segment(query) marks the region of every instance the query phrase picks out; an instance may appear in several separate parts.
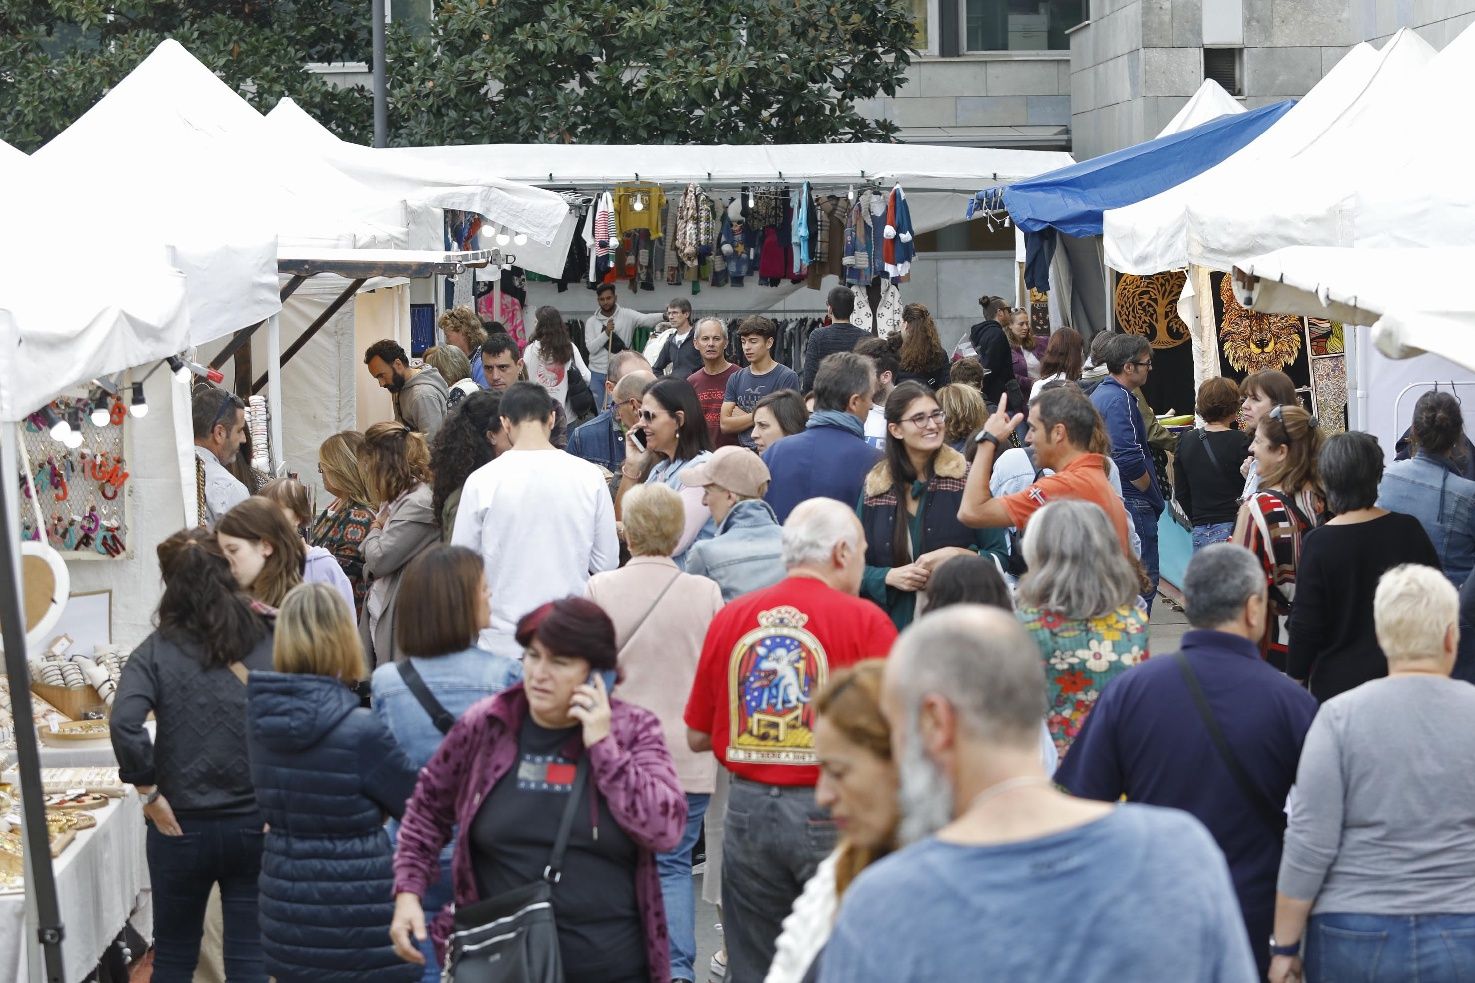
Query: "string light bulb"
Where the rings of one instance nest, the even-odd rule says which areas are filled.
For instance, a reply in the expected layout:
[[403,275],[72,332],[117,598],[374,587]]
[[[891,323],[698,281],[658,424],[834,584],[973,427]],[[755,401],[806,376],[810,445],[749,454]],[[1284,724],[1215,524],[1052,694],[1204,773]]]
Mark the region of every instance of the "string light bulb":
[[505,230],[499,230],[495,236],[495,240],[498,246],[507,246],[511,240],[510,237]]
[[849,202],[854,203],[856,199],[856,193],[853,185],[848,187],[847,197]]
[[40,411],[40,415],[44,424],[48,428],[48,432],[52,439],[62,443],[70,431],[70,427],[65,418],[54,411],[51,407],[47,406]]
[[101,389],[97,388],[93,390],[91,397],[92,409],[90,415],[91,424],[99,428],[107,426],[110,420],[110,409],[106,395]]
[[166,360],[177,381],[188,384],[191,380],[192,375],[192,371],[179,356],[168,356]]
[[632,206],[632,210],[639,212],[644,210],[645,206],[643,198],[640,194],[636,194],[633,199]]
[[513,237],[513,243],[518,246],[526,245],[528,238],[525,233],[518,232]]
[[136,419],[141,419],[147,416],[149,408],[145,398],[144,389],[142,383],[138,383],[133,386],[133,393],[129,413]]
[[748,196],[748,207],[751,209],[755,207],[756,201],[755,193],[750,189]]

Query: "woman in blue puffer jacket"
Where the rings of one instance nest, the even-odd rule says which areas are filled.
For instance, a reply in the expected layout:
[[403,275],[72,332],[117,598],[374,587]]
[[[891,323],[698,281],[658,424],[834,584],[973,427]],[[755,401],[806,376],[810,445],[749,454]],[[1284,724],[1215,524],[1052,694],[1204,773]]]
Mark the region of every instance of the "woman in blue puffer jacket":
[[279,612],[273,659],[276,672],[252,672],[248,686],[249,752],[257,800],[268,826],[258,887],[261,936],[266,969],[280,983],[410,983],[420,976],[420,968],[402,962],[392,949],[388,933],[393,907],[392,851],[384,825],[384,812],[400,818],[417,774],[380,720],[360,703],[351,687],[361,678],[365,664],[359,638],[347,607],[331,586],[305,583],[288,594]]

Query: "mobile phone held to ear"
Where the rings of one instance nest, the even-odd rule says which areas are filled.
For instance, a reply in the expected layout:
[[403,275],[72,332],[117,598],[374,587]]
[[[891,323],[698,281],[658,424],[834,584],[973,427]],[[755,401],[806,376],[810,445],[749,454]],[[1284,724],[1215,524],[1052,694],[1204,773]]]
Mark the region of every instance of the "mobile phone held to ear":
[[598,676],[603,679],[605,692],[607,694],[611,693],[615,687],[617,680],[617,670],[610,669],[608,670],[592,670],[587,680],[587,685],[595,686],[595,677]]
[[637,448],[639,452],[644,453],[647,449],[645,433],[643,428],[637,427],[631,431],[631,442]]

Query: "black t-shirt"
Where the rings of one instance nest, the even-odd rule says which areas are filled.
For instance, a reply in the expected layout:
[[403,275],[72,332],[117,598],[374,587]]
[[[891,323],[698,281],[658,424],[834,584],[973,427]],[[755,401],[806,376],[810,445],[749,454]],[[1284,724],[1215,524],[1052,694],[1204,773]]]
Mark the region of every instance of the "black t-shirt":
[[[643,983],[648,977],[644,935],[635,888],[638,849],[616,822],[603,799],[599,799],[597,840],[592,826],[589,798],[594,788],[592,774],[586,781],[575,816],[560,881],[554,886],[553,901],[564,971],[568,983],[605,983],[611,981]],[[518,764],[494,786],[476,815],[471,832],[472,857],[481,898],[486,899],[538,880],[547,865],[576,772],[576,763],[558,752],[572,741],[578,741],[579,727],[545,730],[528,717],[520,730]]]
[[1175,496],[1195,526],[1235,521],[1244,484],[1244,478],[1240,471],[1251,442],[1250,434],[1239,431],[1208,431],[1201,428],[1181,434],[1178,444],[1175,471],[1176,475]]

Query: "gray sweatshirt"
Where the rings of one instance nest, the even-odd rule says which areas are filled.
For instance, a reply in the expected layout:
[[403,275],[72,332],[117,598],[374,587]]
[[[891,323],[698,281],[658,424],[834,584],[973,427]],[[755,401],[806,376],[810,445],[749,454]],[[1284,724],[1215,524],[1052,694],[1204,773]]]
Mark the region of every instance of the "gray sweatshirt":
[[449,387],[444,379],[434,367],[425,365],[405,383],[396,400],[396,410],[398,419],[411,429],[423,434],[427,442],[433,439],[443,421],[447,411]]
[[1278,881],[1278,891],[1296,899],[1315,900],[1313,911],[1388,915],[1475,914],[1475,769],[1475,685],[1443,677],[1415,675],[1374,680],[1326,701],[1307,733],[1291,798],[1291,812]]
[[607,325],[612,319],[615,332],[627,347],[631,347],[635,328],[640,326],[653,327],[663,320],[664,312],[642,313],[617,306],[613,315],[608,317],[597,312],[585,322],[585,341],[589,356],[588,366],[591,372],[607,374],[609,361]]

